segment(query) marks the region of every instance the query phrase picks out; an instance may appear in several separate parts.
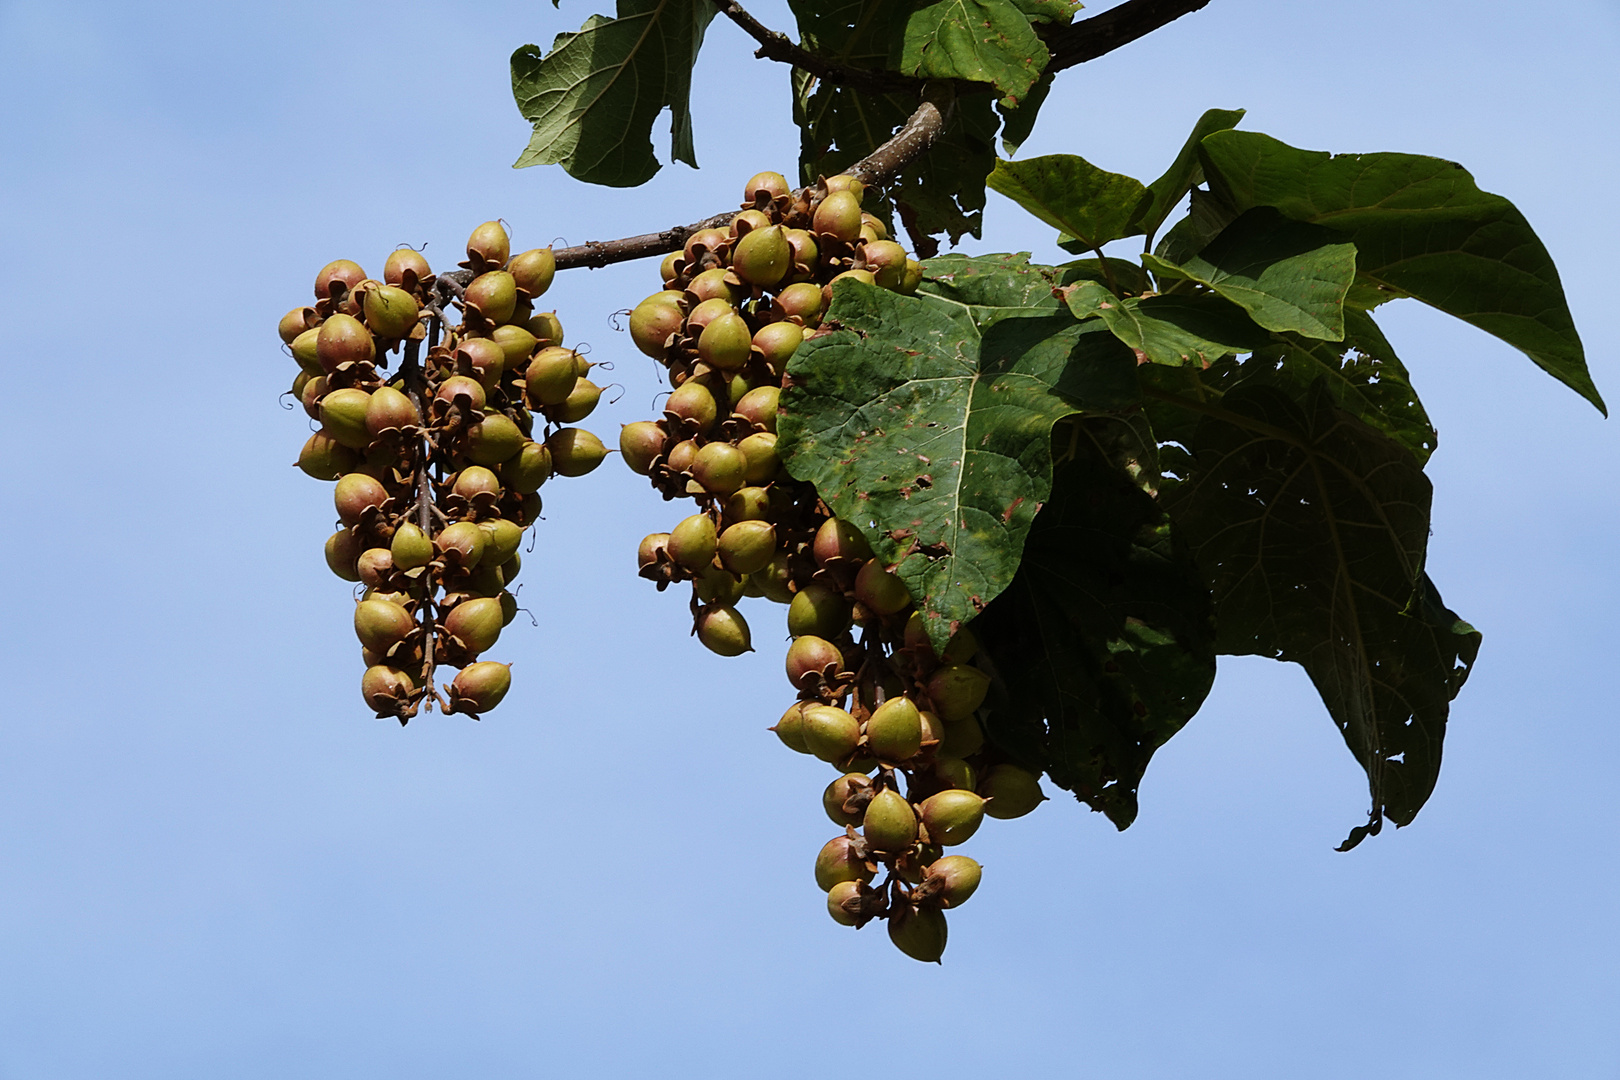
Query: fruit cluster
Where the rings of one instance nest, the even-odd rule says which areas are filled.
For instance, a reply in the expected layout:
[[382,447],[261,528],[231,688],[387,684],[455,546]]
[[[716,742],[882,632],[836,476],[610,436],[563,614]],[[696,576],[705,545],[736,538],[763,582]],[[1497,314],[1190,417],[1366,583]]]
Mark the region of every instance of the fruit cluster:
[[[590,364],[565,346],[556,313],[535,313],[532,303],[548,289],[556,269],[550,247],[512,255],[503,224],[489,221],[472,232],[462,270],[436,276],[420,253],[404,247],[388,256],[379,282],[350,260],[334,260],[316,275],[314,305],[291,309],[280,321],[279,334],[301,369],[291,388],[320,428],[305,444],[296,464],[312,478],[333,482],[339,529],[326,542],[326,561],[337,577],[365,585],[353,617],[366,668],[361,684],[363,699],[378,715],[406,722],[425,705],[474,716],[497,706],[510,687],[509,665],[479,659],[519,610],[510,586],[520,567],[519,545],[541,512],[540,486],[552,475],[577,476],[595,469],[607,452],[595,435],[570,425],[592,412],[602,391],[587,376]],[[440,694],[432,684],[439,664],[462,669]],[[386,373],[392,352],[402,352],[397,371]],[[461,322],[450,326],[446,308],[459,308]]]
[[631,310],[629,329],[635,346],[667,367],[673,388],[661,418],[625,425],[619,446],[627,463],[667,498],[693,497],[699,512],[640,542],[638,569],[661,589],[690,580],[695,634],[708,649],[728,657],[752,650],[750,627],[735,605],[746,595],[787,604],[787,675],[799,697],[772,729],[789,748],[830,762],[840,773],[822,796],[826,813],[846,831],[822,847],[814,871],[834,920],[851,927],[886,918],[892,941],[911,958],[937,962],[947,942],[944,910],[965,903],[980,881],[979,863],[944,851],[969,839],[986,815],[1011,818],[1028,813],[1043,799],[1036,776],[996,757],[976,719],[991,678],[972,662],[978,647],[965,629],[937,656],[904,582],[876,558],[856,524],[835,517],[810,485],[784,474],[775,448],[779,397],[789,359],[803,341],[818,334],[836,281],[846,278],[902,292],[916,291],[923,270],[861,205],[863,185],[841,175],[795,192],[778,172],[751,177],[730,228],[700,230],[662,264],[663,289]]

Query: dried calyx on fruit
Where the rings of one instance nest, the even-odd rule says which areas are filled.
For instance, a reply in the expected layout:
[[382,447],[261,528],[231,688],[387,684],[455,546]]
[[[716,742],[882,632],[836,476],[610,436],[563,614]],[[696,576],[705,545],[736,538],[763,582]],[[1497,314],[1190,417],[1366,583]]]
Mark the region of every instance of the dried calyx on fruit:
[[937,960],[945,942],[943,908],[960,905],[978,884],[977,863],[942,851],[967,839],[984,818],[1026,813],[1041,798],[1036,776],[1018,769],[985,740],[977,718],[991,679],[973,663],[976,646],[965,629],[937,656],[907,582],[874,551],[860,523],[837,518],[811,485],[783,474],[776,450],[776,418],[788,362],[805,340],[817,334],[837,280],[914,293],[923,273],[879,219],[862,211],[863,185],[850,176],[834,176],[796,192],[780,174],[764,171],[750,178],[730,227],[698,231],[660,265],[661,289],[631,308],[629,331],[634,347],[663,366],[673,387],[659,416],[625,426],[619,442],[626,463],[667,499],[692,498],[697,511],[642,541],[636,569],[661,590],[690,581],[693,633],[703,645],[725,657],[751,650],[751,634],[737,605],[749,596],[787,605],[787,677],[798,697],[772,729],[789,749],[827,761],[843,774],[823,796],[826,813],[850,832],[824,848],[816,870],[834,920],[851,927],[887,918],[895,944],[917,959]]
[[[322,425],[300,452],[297,465],[316,479],[336,481],[334,500],[342,528],[326,541],[326,562],[338,577],[367,587],[353,615],[365,662],[361,696],[380,716],[407,721],[425,707],[476,716],[497,706],[510,688],[510,665],[480,659],[518,609],[512,589],[523,533],[539,519],[541,485],[553,475],[578,476],[595,469],[607,451],[591,432],[572,426],[594,410],[601,394],[580,351],[566,347],[555,313],[535,313],[534,302],[549,288],[557,266],[549,247],[513,253],[506,225],[492,220],[473,229],[460,270],[436,275],[420,252],[404,247],[387,256],[380,282],[351,260],[335,260],[316,274],[314,304],[291,309],[278,323],[278,335],[300,368],[296,391],[306,412]],[[436,667],[463,666],[452,682],[435,689]],[[732,644],[737,634],[723,635],[716,615],[714,639]]]

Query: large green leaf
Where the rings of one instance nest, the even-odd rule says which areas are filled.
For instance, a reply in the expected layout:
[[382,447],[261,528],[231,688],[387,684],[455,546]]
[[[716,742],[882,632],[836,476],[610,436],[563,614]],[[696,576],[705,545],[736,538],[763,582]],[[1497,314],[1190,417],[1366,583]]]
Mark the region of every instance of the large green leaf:
[[[1402,826],[1412,820],[1435,785],[1447,715],[1478,650],[1479,634],[1445,608],[1423,569],[1429,528],[1430,484],[1410,450],[1337,406],[1325,379],[1304,387],[1240,379],[1215,401],[1151,390],[1155,430],[1161,439],[1172,429],[1192,453],[1191,473],[1165,492],[1166,505],[1215,593],[1219,651],[1296,661],[1305,668],[1354,754],[1367,772],[1372,802],[1369,823],[1352,831],[1345,849],[1378,830],[1384,817]],[[1175,411],[1200,417],[1190,433]]]
[[1009,106],[1017,106],[1040,76],[1049,57],[1048,50],[1015,0],[924,0],[907,21],[902,47],[902,71],[924,79],[962,79],[994,85]]
[[[1079,323],[1064,311],[965,304],[930,296],[908,297],[847,280],[836,286],[826,325],[835,331],[805,342],[789,364],[790,387],[783,392],[778,447],[789,474],[812,483],[835,512],[862,527],[878,556],[895,569],[920,604],[932,639],[940,648],[1012,581],[1030,523],[1050,490],[1051,428],[1057,419],[1084,409],[1122,408],[1135,398],[1134,357],[1098,323]],[[1022,295],[1022,283],[1010,280],[1005,295],[1015,300]]]
[[1139,361],[1176,366],[1190,364],[1205,367],[1224,356],[1247,352],[1271,343],[1271,338],[1238,306],[1217,295],[1166,295],[1121,300],[1103,285],[1092,280],[1061,288],[1070,311],[1078,318],[1100,317],[1119,340],[1137,352]]
[[1356,275],[1356,248],[1329,230],[1288,219],[1271,208],[1259,207],[1241,214],[1198,254],[1177,265],[1155,255],[1145,255],[1142,262],[1159,277],[1190,280],[1206,286],[1246,310],[1256,323],[1268,330],[1299,333],[1307,337],[1336,341],[1343,340],[1344,299]]
[[1593,382],[1552,258],[1521,213],[1505,198],[1479,190],[1470,174],[1458,164],[1431,157],[1390,153],[1333,155],[1302,150],[1257,133],[1222,131],[1208,137],[1200,144],[1207,176],[1237,207],[1272,206],[1292,218],[1333,227],[1355,241],[1361,275],[1462,319],[1521,349],[1538,365],[1607,413]]
[[513,92],[521,114],[534,125],[530,143],[513,167],[558,163],[576,179],[622,188],[644,183],[661,168],[651,144],[651,128],[661,109],[671,109],[671,157],[696,167],[689,108],[691,73],[707,27],[717,10],[708,0],[618,0],[616,19],[594,14],[578,32],[557,35],[551,52],[542,57],[536,45],[521,46],[511,58]]
[[[947,233],[954,244],[963,234],[979,235],[985,198],[984,183],[995,162],[994,139],[997,123],[992,97],[972,94],[957,100],[949,125],[928,152],[908,164],[883,190],[867,189],[867,208],[883,216],[890,203],[914,238]],[[838,173],[883,145],[908,119],[918,106],[915,94],[875,94],[795,74],[794,120],[800,129],[800,179],[806,183]],[[912,5],[901,0],[834,0],[821,4],[795,0],[790,5],[798,20],[805,47],[842,64],[877,70],[899,69],[901,43]],[[920,256],[932,254],[919,242]]]
[[1129,418],[1089,417],[1060,421],[1054,432],[1058,454],[1050,498],[1030,528],[1021,565],[1011,585],[971,626],[998,679],[986,725],[990,739],[1006,752],[1047,774],[1123,829],[1137,817],[1137,787],[1153,752],[1181,729],[1203,702],[1216,672],[1211,598],[1188,551],[1157,501],[1132,478],[1156,475],[1154,438],[1139,414]]
[[1137,231],[1149,236],[1155,234],[1173,209],[1192,188],[1203,182],[1199,145],[1204,138],[1217,131],[1234,128],[1245,114],[1246,110],[1209,109],[1202,115],[1177,156],[1165,173],[1147,187],[1153,200],[1137,223]]
[[1097,250],[1108,242],[1130,234],[1133,225],[1151,197],[1144,186],[1133,178],[1101,169],[1074,154],[1045,155],[1018,162],[998,160],[987,182],[990,188],[1011,199],[1044,222],[1060,230],[1065,239],[1073,239],[1082,250]]

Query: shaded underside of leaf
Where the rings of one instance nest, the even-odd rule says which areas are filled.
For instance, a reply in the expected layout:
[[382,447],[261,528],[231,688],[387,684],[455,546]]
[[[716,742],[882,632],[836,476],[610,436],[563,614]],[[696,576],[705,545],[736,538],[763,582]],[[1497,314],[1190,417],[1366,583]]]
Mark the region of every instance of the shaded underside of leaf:
[[1431,157],[1389,153],[1335,155],[1302,150],[1261,134],[1222,130],[1200,143],[1209,181],[1238,207],[1273,206],[1291,218],[1332,227],[1355,241],[1359,269],[1368,279],[1416,298],[1479,327],[1524,351],[1535,363],[1606,412],[1591,378],[1553,260],[1524,217],[1507,199],[1480,190],[1469,173],[1458,164]]
[[1248,317],[1242,308],[1217,295],[1175,295],[1120,299],[1099,283],[1088,281],[1066,288],[1066,301],[1071,312],[1079,318],[1099,317],[1126,346],[1136,351],[1140,362],[1179,366],[1189,364],[1205,368],[1224,356],[1251,351],[1270,343],[1271,338]]
[[1135,221],[1151,197],[1142,183],[1130,177],[1102,170],[1077,155],[1058,154],[1036,157],[1017,162],[997,161],[987,186],[1017,203],[1033,215],[1077,241],[1083,250],[1097,249],[1111,241],[1130,234]]
[[1137,816],[1137,788],[1154,751],[1174,736],[1202,704],[1215,676],[1214,628],[1209,594],[1185,545],[1174,535],[1164,510],[1132,477],[1154,474],[1152,436],[1139,416],[1070,418],[1053,431],[1060,463],[1054,469],[1051,497],[1030,530],[1022,563],[1011,585],[973,624],[973,631],[996,673],[996,694],[986,722],[988,736],[1007,753],[1048,775],[1124,830]]
[[[1430,484],[1409,449],[1340,408],[1324,379],[1305,387],[1240,380],[1212,402],[1155,392],[1150,407],[1160,439],[1175,429],[1192,453],[1192,472],[1163,496],[1177,527],[1187,539],[1215,597],[1220,652],[1296,661],[1306,669],[1347,743],[1368,774],[1373,807],[1368,824],[1352,834],[1347,846],[1376,831],[1383,817],[1403,826],[1413,820],[1435,783],[1447,714],[1478,649],[1479,635],[1443,606],[1423,571],[1429,525]],[[1200,417],[1192,432],[1172,414],[1161,425],[1157,410],[1170,405]]]
[[526,44],[511,57],[513,93],[520,112],[534,126],[530,142],[513,167],[558,163],[576,179],[620,188],[644,183],[661,168],[652,148],[651,129],[658,114],[667,106],[672,112],[671,158],[695,166],[689,106],[691,74],[707,26],[717,11],[707,0],[618,0],[616,18],[593,15],[578,32],[560,34],[544,58],[536,46]]
[[1156,233],[1173,209],[1192,188],[1203,182],[1199,145],[1204,138],[1217,131],[1234,128],[1245,114],[1246,110],[1209,109],[1201,116],[1176,158],[1165,172],[1148,186],[1152,199],[1136,226],[1136,231],[1150,236]]
[[1093,330],[1061,311],[1040,308],[976,316],[974,307],[933,297],[906,297],[848,280],[836,287],[826,324],[836,331],[805,342],[788,365],[792,384],[782,395],[778,450],[790,475],[813,482],[828,506],[863,529],[879,557],[893,567],[919,602],[931,636],[939,649],[1012,581],[1030,523],[1050,489],[1052,423],[1083,408],[1121,408],[1134,400],[1134,358],[1099,325]]

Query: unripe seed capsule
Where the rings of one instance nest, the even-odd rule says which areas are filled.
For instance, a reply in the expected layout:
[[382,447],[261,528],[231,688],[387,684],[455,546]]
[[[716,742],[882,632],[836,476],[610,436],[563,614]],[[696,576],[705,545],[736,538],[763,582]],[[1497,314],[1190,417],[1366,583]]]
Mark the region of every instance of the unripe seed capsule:
[[595,409],[603,390],[588,378],[579,377],[567,398],[562,404],[547,408],[547,417],[557,422],[572,423],[585,419]]
[[775,433],[780,391],[778,387],[767,385],[753,388],[739,398],[733,408],[734,415],[740,416],[754,424],[763,426],[767,432]]
[[[728,305],[734,304],[746,296],[746,292],[726,280],[728,270],[716,267],[702,272],[694,277],[688,284],[685,290],[698,303],[718,298],[726,301]],[[677,300],[683,298],[684,294],[673,294]]]
[[643,538],[638,548],[637,561],[638,569],[644,569],[657,563],[660,552],[666,553],[670,537],[670,533],[653,533]]
[[724,505],[725,518],[733,522],[758,521],[766,520],[770,513],[770,498],[767,489],[760,487],[744,487],[728,497]]
[[795,752],[808,755],[810,752],[804,741],[803,734],[803,710],[806,703],[796,702],[783,715],[776,725],[769,730],[776,734],[782,743]]
[[452,486],[452,493],[469,500],[480,494],[488,494],[498,497],[502,489],[498,478],[494,472],[487,467],[476,465],[469,465],[458,473]]
[[434,545],[439,552],[447,555],[451,552],[455,552],[461,566],[468,569],[474,568],[482,558],[488,543],[487,534],[473,522],[460,521],[446,526],[434,539]]
[[903,283],[908,258],[903,248],[892,240],[880,239],[866,244],[863,252],[867,270],[872,272],[876,285],[892,291],[899,289]]
[[804,710],[803,735],[806,746],[814,756],[830,763],[847,759],[855,750],[860,738],[860,725],[851,714],[839,707],[827,705],[812,705]]
[[732,254],[732,266],[737,275],[746,282],[766,288],[772,288],[784,278],[790,269],[792,252],[780,225],[770,225],[764,228],[753,229],[738,240]]
[[684,519],[671,530],[668,548],[670,556],[675,563],[689,570],[696,571],[711,564],[718,546],[717,531],[713,520],[707,514],[695,514]]
[[502,270],[495,270],[478,276],[467,285],[463,298],[464,303],[491,322],[498,324],[506,322],[512,318],[517,305],[517,293],[515,280],[511,274]]
[[820,287],[812,282],[799,282],[786,287],[775,297],[774,308],[784,318],[795,318],[801,320],[804,325],[813,327],[819,323],[822,309],[822,299]]
[[716,606],[704,610],[699,616],[697,622],[697,636],[703,645],[720,656],[729,657],[736,656],[752,650],[748,625],[742,615],[731,606]]
[[488,391],[497,386],[506,366],[506,351],[492,338],[470,338],[460,343],[456,350],[457,360],[465,360],[472,371],[472,377]]
[[763,485],[774,479],[780,470],[780,459],[776,450],[777,436],[770,432],[757,432],[742,439],[737,447],[744,456],[746,463],[745,482],[750,485]]
[[625,463],[633,471],[641,475],[648,475],[654,459],[665,450],[667,435],[657,423],[650,421],[636,421],[621,428],[619,447]]
[[704,329],[713,321],[725,315],[736,313],[733,305],[728,301],[719,297],[715,297],[698,304],[688,315],[685,322],[685,333],[692,337],[699,337]]
[[839,281],[850,280],[857,281],[866,285],[876,286],[876,280],[870,271],[863,269],[851,269],[837,275],[823,287],[823,306],[829,309],[833,301],[834,287]]
[[363,449],[370,444],[372,438],[367,428],[367,411],[372,395],[363,390],[352,387],[329,391],[321,400],[320,405],[323,430],[336,441],[353,449]]
[[489,412],[478,422],[466,429],[466,457],[480,466],[495,467],[515,456],[526,441],[521,430],[511,419],[501,413]]
[[839,836],[827,842],[818,854],[815,864],[815,878],[817,885],[825,891],[829,891],[838,883],[855,881],[870,882],[876,873],[863,862],[850,851],[850,839],[846,836]]
[[508,488],[524,495],[532,495],[551,476],[553,467],[552,455],[546,444],[524,441],[515,455],[505,461],[501,467],[501,477]]
[[415,297],[394,285],[380,285],[366,292],[362,306],[365,322],[372,332],[383,338],[404,339],[418,323],[419,307]]
[[466,666],[451,683],[451,696],[457,710],[476,713],[492,710],[501,702],[511,686],[510,665],[491,661],[481,661]]
[[790,556],[785,552],[778,552],[766,568],[751,576],[751,582],[757,582],[765,597],[775,603],[782,604],[789,604],[793,595],[792,585],[793,577]]
[[1032,812],[1045,798],[1035,774],[1011,764],[1000,764],[993,767],[978,786],[977,792],[988,800],[984,811],[990,816],[999,819],[1014,819]]
[[823,181],[825,189],[828,193],[841,192],[848,192],[858,201],[863,198],[865,184],[849,174],[839,174],[828,178]]
[[832,192],[822,199],[813,214],[813,231],[819,235],[828,235],[846,242],[852,242],[859,236],[861,224],[860,199],[847,190]]
[[300,469],[313,478],[328,481],[337,480],[359,464],[360,458],[356,451],[339,443],[325,432],[315,432],[304,444],[296,463]]
[[767,324],[752,337],[751,348],[757,351],[772,372],[778,375],[784,371],[789,360],[803,341],[804,333],[803,328],[795,323],[783,321]]
[[278,334],[283,342],[289,346],[303,334],[307,332],[316,313],[313,308],[306,306],[292,309],[283,316],[278,325]]
[[421,417],[409,396],[392,386],[382,386],[369,395],[363,420],[365,430],[372,439],[388,428],[403,428],[420,425]]
[[920,286],[923,276],[923,268],[921,263],[914,259],[908,258],[900,287],[896,290],[905,295],[914,295]]
[[936,777],[944,786],[972,791],[976,786],[976,776],[973,767],[967,762],[959,758],[945,757],[936,757],[933,768]]
[[812,674],[819,675],[831,664],[835,671],[843,669],[843,658],[841,652],[833,643],[818,636],[808,634],[797,637],[786,652],[786,670],[789,681],[797,689],[802,689]]
[[756,174],[746,182],[743,203],[753,205],[759,192],[764,192],[771,200],[788,194],[790,190],[788,182],[781,173],[773,171],[763,171]]
[[511,259],[508,269],[512,275],[516,286],[523,297],[532,301],[545,293],[554,279],[555,269],[554,253],[550,247],[529,249]]
[[391,552],[389,548],[373,548],[362,552],[356,563],[361,581],[373,589],[379,589],[383,587],[394,568]]
[[912,846],[917,840],[917,817],[910,803],[894,789],[885,789],[875,795],[866,808],[863,816],[862,831],[869,844],[877,851],[890,853],[902,851]]
[[913,702],[904,696],[889,698],[871,714],[866,725],[868,750],[881,761],[888,763],[903,762],[915,756],[921,748],[922,724],[920,713]]
[[688,439],[678,443],[670,450],[665,463],[674,473],[686,473],[690,471],[695,460],[698,449],[698,445],[694,440]]
[[876,240],[887,240],[889,236],[888,228],[878,217],[868,212],[863,211],[861,215],[863,227],[871,229]]
[[[510,567],[511,561],[518,558],[518,551],[523,535],[523,528],[511,521],[503,518],[496,518],[478,523],[480,528],[486,534],[486,547],[481,562],[500,567]],[[510,581],[517,568],[511,567],[505,580]]]
[[733,238],[738,238],[752,231],[772,226],[770,215],[760,210],[749,208],[731,218],[730,233]]
[[990,681],[989,676],[971,665],[949,664],[936,670],[927,683],[928,694],[935,706],[935,710],[948,724],[970,717],[982,704],[988,692]]
[[389,648],[408,637],[415,628],[414,620],[404,607],[392,602],[374,599],[365,599],[357,603],[354,616],[354,628],[362,646],[379,654],[386,654]]
[[976,754],[984,745],[984,737],[982,728],[976,718],[971,715],[949,723],[943,723],[944,735],[938,750],[939,754],[946,757],[965,758]]
[[639,351],[655,359],[662,360],[666,355],[668,338],[681,330],[685,318],[680,308],[672,302],[661,300],[656,296],[644,301],[632,310],[629,321],[629,331],[633,342]]
[[843,595],[820,583],[810,583],[793,595],[787,615],[788,632],[796,638],[805,635],[813,635],[818,638],[829,639],[841,636],[850,626],[850,607]]
[[407,571],[426,565],[432,560],[434,552],[432,541],[420,527],[410,522],[404,522],[396,528],[391,542],[390,550],[394,566],[400,570]]
[[409,248],[400,248],[389,254],[385,262],[383,280],[390,285],[402,285],[405,279],[405,271],[409,268],[418,283],[423,282],[432,275],[430,265],[421,253]]
[[361,580],[357,568],[357,562],[360,551],[358,541],[351,529],[342,529],[332,534],[326,541],[324,551],[326,563],[333,573],[342,580],[354,582]]
[[986,800],[974,792],[951,788],[931,796],[920,805],[920,813],[930,841],[941,846],[953,846],[964,842],[972,836],[982,822]]
[[533,357],[525,373],[526,387],[530,402],[535,408],[559,405],[567,401],[578,380],[576,357],[574,351],[557,346],[548,346]]
[[911,597],[905,583],[896,575],[886,570],[878,559],[870,559],[863,565],[857,575],[854,587],[856,598],[874,613],[883,616],[895,614],[903,610],[911,604]]
[[606,456],[606,448],[596,436],[590,432],[579,428],[562,428],[548,437],[545,444],[550,452],[554,471],[563,477],[575,477],[584,475],[594,470]]
[[718,416],[718,407],[713,394],[708,387],[694,380],[689,380],[674,390],[666,400],[664,408],[668,412],[695,423],[699,433],[705,433],[712,427]]
[[504,225],[497,220],[483,222],[470,234],[466,247],[469,260],[475,267],[481,264],[504,265],[510,256],[510,240]]
[[830,783],[823,793],[823,806],[831,821],[841,826],[857,826],[861,824],[865,813],[865,807],[852,811],[844,809],[844,805],[852,793],[859,791],[871,792],[871,779],[863,773],[847,773]]
[[318,346],[320,333],[319,328],[312,328],[300,334],[289,346],[295,360],[303,370],[315,375],[324,374],[325,369],[319,357]]
[[745,593],[745,580],[725,569],[710,565],[696,572],[693,581],[693,595],[702,604],[733,606]]
[[476,656],[494,645],[504,625],[504,620],[499,599],[494,597],[483,597],[464,601],[452,608],[445,618],[445,630],[461,641],[469,653]]
[[944,912],[932,907],[915,908],[903,906],[889,916],[888,931],[892,943],[908,957],[923,962],[939,962],[947,943],[948,932]]
[[358,523],[367,509],[371,507],[379,507],[388,500],[388,493],[379,481],[365,473],[351,472],[339,478],[334,490],[334,502],[340,520],[346,525],[352,526]]
[[718,552],[722,565],[735,574],[753,574],[769,564],[775,552],[776,534],[774,526],[766,521],[750,520],[736,522],[725,529],[718,538]]
[[352,362],[367,362],[375,359],[375,344],[370,331],[356,318],[342,313],[332,315],[323,322],[317,334],[316,351],[321,368],[328,374],[334,373],[341,364]]
[[700,448],[694,458],[691,469],[693,477],[706,491],[724,498],[746,485],[749,480],[749,460],[744,451],[726,442],[711,442]]
[[935,896],[948,907],[955,908],[966,902],[976,890],[981,880],[982,868],[975,860],[963,855],[950,855],[941,857],[928,865],[924,872],[924,880],[931,883],[937,882]]
[[833,920],[843,926],[855,926],[857,919],[847,909],[846,905],[852,906],[860,897],[861,883],[854,881],[847,881],[836,884],[828,891],[827,900],[828,911]]
[[434,396],[448,405],[458,404],[458,399],[464,399],[465,407],[474,410],[482,410],[488,401],[485,389],[478,380],[465,376],[451,376],[443,381]]
[[408,674],[399,668],[380,664],[368,667],[362,678],[361,693],[367,706],[380,713],[390,712],[400,703],[404,702],[414,690],[414,683]]
[[[336,293],[340,294],[354,288],[367,278],[364,270],[356,263],[350,260],[340,259],[328,263],[318,272],[314,288],[316,300],[326,300]],[[333,285],[341,286],[334,291]]]
[[868,542],[857,526],[846,520],[838,518],[829,518],[818,529],[813,541],[812,550],[817,564],[824,566],[834,559],[853,559],[865,562],[873,556]]
[[718,316],[708,323],[701,332],[698,342],[698,353],[700,358],[714,368],[725,371],[733,371],[744,367],[749,360],[752,344],[752,337],[745,320],[733,311]]

